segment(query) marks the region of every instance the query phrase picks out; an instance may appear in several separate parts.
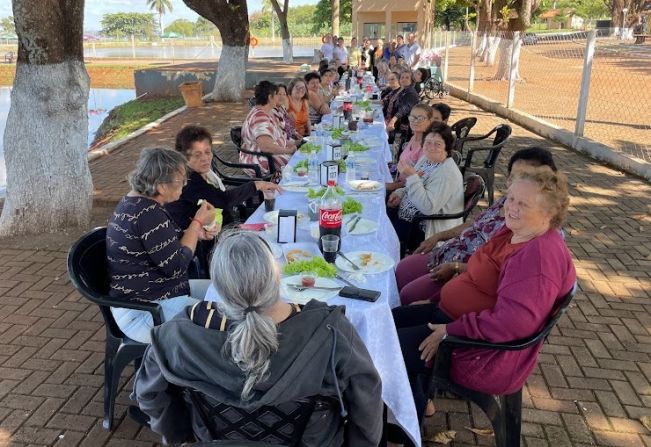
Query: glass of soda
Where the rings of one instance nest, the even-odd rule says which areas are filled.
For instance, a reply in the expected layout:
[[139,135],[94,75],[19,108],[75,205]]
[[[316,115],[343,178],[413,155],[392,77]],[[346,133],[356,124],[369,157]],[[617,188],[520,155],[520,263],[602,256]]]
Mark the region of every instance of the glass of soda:
[[325,260],[329,263],[334,263],[336,259],[339,243],[340,237],[336,235],[331,234],[327,234],[323,236],[322,235],[321,240],[322,252]]
[[266,212],[273,211],[275,208],[276,192],[272,190],[270,191],[263,191],[265,210]]

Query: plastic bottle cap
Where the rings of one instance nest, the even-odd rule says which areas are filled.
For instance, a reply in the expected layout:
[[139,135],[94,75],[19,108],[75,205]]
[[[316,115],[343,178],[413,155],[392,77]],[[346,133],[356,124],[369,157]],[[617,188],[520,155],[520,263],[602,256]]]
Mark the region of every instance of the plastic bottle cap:
[[327,182],[327,186],[333,186],[334,188],[335,184],[335,181],[333,180],[328,180]]

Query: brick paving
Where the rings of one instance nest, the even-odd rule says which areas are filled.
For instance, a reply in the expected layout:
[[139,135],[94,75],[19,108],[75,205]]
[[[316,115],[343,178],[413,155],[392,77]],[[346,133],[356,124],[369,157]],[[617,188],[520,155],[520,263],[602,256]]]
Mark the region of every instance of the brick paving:
[[[523,417],[523,445],[529,446],[638,446],[651,445],[651,435],[638,419],[651,414],[651,210],[651,186],[645,182],[553,144],[515,125],[513,137],[501,157],[498,187],[503,187],[505,162],[514,150],[534,144],[550,146],[560,168],[568,174],[572,199],[569,221],[566,226],[567,242],[575,257],[580,289],[576,301],[550,337],[541,354],[539,364],[525,387]],[[131,372],[124,374],[116,410],[116,423],[112,433],[102,429],[104,325],[96,306],[87,302],[73,289],[66,272],[67,249],[83,230],[74,229],[52,236],[0,240],[0,445],[31,446],[151,446],[159,437],[125,417]],[[210,105],[182,114],[90,165],[96,189],[96,206],[93,225],[104,224],[116,200],[128,190],[125,177],[143,147],[172,144],[173,135],[183,123],[200,123],[213,130],[220,151],[234,156],[227,131],[231,124],[240,123],[246,110],[244,105]],[[454,445],[493,445],[493,439],[475,435],[464,427],[486,427],[486,421],[479,411],[456,399],[441,399],[437,401],[438,412],[426,424],[426,434],[449,428],[458,431]],[[475,133],[486,131],[504,120],[451,97],[445,100],[454,108],[453,120],[472,115],[480,119]]]

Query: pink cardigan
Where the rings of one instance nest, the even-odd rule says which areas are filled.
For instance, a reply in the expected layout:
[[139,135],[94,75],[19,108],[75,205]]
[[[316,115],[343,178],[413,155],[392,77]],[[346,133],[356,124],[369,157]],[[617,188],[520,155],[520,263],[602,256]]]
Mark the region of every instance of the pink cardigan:
[[[530,241],[507,260],[500,274],[497,301],[493,309],[465,314],[447,326],[447,332],[451,335],[494,342],[512,341],[528,337],[539,331],[547,321],[558,299],[568,293],[576,280],[576,274],[570,253],[558,231],[550,230],[544,234]],[[536,346],[520,351],[499,351],[475,349],[458,349],[453,352],[451,374],[453,380],[463,386],[490,394],[510,394],[521,388],[536,364],[538,355],[542,346],[542,342]],[[501,232],[510,230],[504,227]]]

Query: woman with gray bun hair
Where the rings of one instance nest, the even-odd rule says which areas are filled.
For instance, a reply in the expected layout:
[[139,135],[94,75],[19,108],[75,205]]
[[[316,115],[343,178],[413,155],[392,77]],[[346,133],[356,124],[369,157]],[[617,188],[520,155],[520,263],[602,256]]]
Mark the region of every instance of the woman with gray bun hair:
[[[378,446],[381,437],[383,408],[380,379],[362,341],[344,314],[344,308],[313,300],[301,307],[281,300],[280,272],[266,241],[256,234],[235,230],[221,235],[216,245],[211,266],[212,282],[221,298],[218,303],[206,301],[197,304],[152,331],[152,343],[146,352],[135,380],[133,394],[141,410],[149,416],[150,427],[168,442],[183,442],[193,438],[204,442],[212,439],[194,409],[189,414],[174,387],[192,387],[212,400],[249,411],[265,406],[274,406],[318,396],[334,403],[316,409],[308,421],[300,446]],[[344,419],[347,415],[348,419],[344,432]]]

